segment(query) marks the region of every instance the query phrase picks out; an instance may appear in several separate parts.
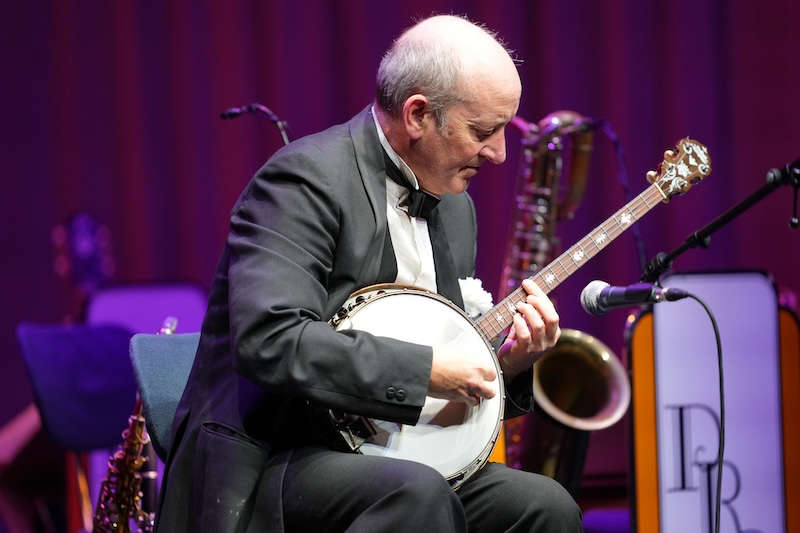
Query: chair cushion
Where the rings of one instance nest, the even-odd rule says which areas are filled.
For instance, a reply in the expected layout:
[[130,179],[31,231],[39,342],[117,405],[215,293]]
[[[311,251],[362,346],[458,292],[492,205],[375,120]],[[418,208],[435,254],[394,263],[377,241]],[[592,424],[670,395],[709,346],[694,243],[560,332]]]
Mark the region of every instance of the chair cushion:
[[130,343],[130,355],[143,404],[148,431],[156,452],[161,459],[165,460],[170,444],[172,423],[177,406],[189,377],[199,342],[200,333],[165,335],[137,334],[132,337]]

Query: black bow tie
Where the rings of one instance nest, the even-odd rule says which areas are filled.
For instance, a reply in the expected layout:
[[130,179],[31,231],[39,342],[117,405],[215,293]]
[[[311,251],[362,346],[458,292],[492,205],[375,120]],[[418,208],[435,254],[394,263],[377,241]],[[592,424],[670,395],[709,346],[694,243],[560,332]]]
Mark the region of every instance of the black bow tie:
[[398,184],[408,190],[408,198],[402,206],[407,208],[407,211],[410,216],[428,219],[431,213],[437,206],[440,200],[439,198],[421,189],[414,189],[406,178],[391,160],[387,154],[385,154],[386,170],[388,177]]
[[[385,166],[388,177],[408,190],[410,194],[406,205],[409,215],[426,219],[433,253],[436,276],[437,291],[463,309],[464,305],[458,282],[458,277],[439,212],[436,208],[440,199],[420,189],[414,191],[405,177],[391,160],[385,151]],[[391,238],[387,230],[387,239]]]
[[414,190],[409,187],[409,197],[407,201],[407,209],[410,216],[428,219],[431,213],[437,206],[440,200],[440,199],[420,189]]

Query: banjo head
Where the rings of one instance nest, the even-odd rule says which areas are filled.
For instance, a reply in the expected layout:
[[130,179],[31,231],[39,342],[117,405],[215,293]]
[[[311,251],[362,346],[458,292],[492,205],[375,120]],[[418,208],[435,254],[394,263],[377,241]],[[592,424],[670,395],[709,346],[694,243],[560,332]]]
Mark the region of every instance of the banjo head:
[[358,301],[354,299],[345,304],[347,315],[338,323],[337,330],[352,329],[367,331],[375,335],[431,346],[459,339],[481,352],[483,359],[495,368],[498,378],[491,383],[495,393],[494,398],[482,400],[477,406],[471,407],[463,403],[428,397],[417,424],[412,426],[370,419],[379,432],[362,444],[358,451],[364,454],[382,456],[419,462],[436,469],[456,488],[486,462],[498,437],[504,406],[504,392],[501,368],[492,347],[461,309],[439,295],[421,289],[388,287],[373,291],[360,291]]

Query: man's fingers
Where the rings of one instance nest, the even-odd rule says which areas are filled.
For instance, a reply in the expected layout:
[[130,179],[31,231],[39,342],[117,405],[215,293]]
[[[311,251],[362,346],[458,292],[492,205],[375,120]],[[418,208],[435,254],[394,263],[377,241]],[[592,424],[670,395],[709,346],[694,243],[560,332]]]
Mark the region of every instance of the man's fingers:
[[[536,284],[529,280],[524,280],[523,285],[528,293],[525,301],[534,308],[544,326],[544,332],[547,338],[556,340],[560,334],[559,323],[559,317],[552,303],[546,295]],[[539,325],[534,318],[533,323],[529,318],[528,322],[531,327],[535,329]],[[528,319],[528,314],[525,318]]]
[[479,367],[478,369],[483,379],[490,382],[495,380],[497,377],[496,371],[490,367]]
[[560,335],[560,331],[558,315],[553,311],[547,316],[530,304],[520,303],[517,306],[518,313],[514,315],[514,326],[512,330],[515,335],[515,342],[523,351],[542,351],[554,345]]
[[538,285],[530,279],[525,279],[522,283],[523,288],[529,295],[538,296],[547,296]]
[[531,335],[525,318],[519,312],[513,315],[513,326],[512,331],[514,336],[513,340],[526,344],[530,342]]
[[495,396],[495,391],[490,387],[484,383],[479,383],[468,387],[467,393],[468,397],[491,398]]
[[518,303],[517,310],[519,314],[514,316],[522,318],[522,322],[515,321],[515,326],[517,330],[517,338],[521,341],[528,341],[532,337],[537,337],[545,332],[545,323],[537,309],[529,303]]
[[525,302],[535,308],[545,323],[558,322],[559,317],[552,303],[546,295],[528,295]]
[[553,337],[553,342],[556,343],[559,339],[561,335],[561,330],[560,325],[556,324],[554,333],[553,334],[552,339]]

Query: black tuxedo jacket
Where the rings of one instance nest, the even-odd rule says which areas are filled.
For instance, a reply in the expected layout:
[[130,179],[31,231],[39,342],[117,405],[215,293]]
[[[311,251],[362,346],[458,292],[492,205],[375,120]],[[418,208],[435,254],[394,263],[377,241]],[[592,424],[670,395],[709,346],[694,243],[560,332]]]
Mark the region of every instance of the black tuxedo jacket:
[[[276,153],[248,184],[231,212],[229,236],[215,276],[196,358],[173,424],[173,439],[164,480],[158,526],[160,531],[265,531],[281,529],[281,483],[286,461],[293,447],[316,442],[319,436],[308,416],[307,401],[366,416],[415,424],[426,396],[433,349],[357,331],[336,332],[326,323],[354,290],[382,281],[379,277],[388,232],[386,218],[386,166],[369,107],[348,122],[294,142]],[[467,194],[445,196],[438,207],[458,277],[473,275],[476,235],[474,207]],[[530,405],[530,383],[523,385],[515,403]],[[405,395],[386,394],[389,388],[405,390]]]

